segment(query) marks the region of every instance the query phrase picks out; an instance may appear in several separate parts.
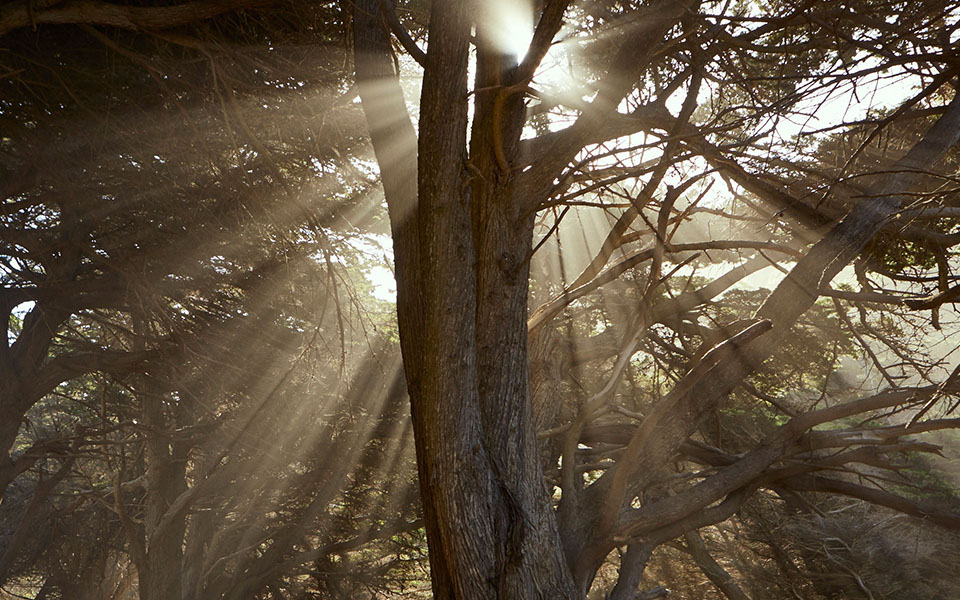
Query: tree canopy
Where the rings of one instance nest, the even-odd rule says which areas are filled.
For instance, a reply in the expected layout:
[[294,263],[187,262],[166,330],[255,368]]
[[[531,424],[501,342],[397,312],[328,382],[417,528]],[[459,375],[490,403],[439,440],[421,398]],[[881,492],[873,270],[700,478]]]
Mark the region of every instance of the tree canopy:
[[960,371],[957,360],[960,130],[960,5],[954,2],[748,0],[351,2],[16,0],[0,4],[0,315],[8,322],[0,362],[0,596],[39,598],[616,598],[940,598],[960,591],[957,561]]

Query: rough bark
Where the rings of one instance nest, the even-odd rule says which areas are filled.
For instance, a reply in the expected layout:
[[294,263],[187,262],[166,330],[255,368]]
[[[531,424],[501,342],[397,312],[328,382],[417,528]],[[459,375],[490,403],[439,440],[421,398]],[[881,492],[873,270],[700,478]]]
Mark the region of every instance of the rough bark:
[[529,256],[533,235],[533,214],[524,211],[524,203],[519,199],[512,165],[516,163],[525,110],[520,93],[515,92],[521,70],[513,56],[505,54],[488,41],[482,18],[478,25],[476,90],[487,90],[477,95],[470,147],[473,236],[476,244],[478,388],[484,443],[491,460],[501,497],[501,514],[495,517],[499,528],[507,579],[501,595],[513,598],[560,598],[572,595],[572,587],[558,543],[559,537],[549,495],[543,483],[530,391],[528,341],[526,320],[529,273]]
[[[523,114],[522,97],[504,99],[497,92],[478,100],[470,154],[467,150],[467,57],[471,26],[466,3],[433,4],[421,106],[416,195],[411,198],[410,187],[395,184],[412,173],[411,164],[398,161],[396,132],[385,122],[406,114],[390,63],[383,22],[377,18],[377,2],[358,3],[354,18],[358,81],[381,170],[394,233],[401,338],[411,398],[435,595],[441,597],[562,598],[572,592],[538,458],[527,367],[526,298],[529,266],[526,258],[532,237],[532,216],[520,214],[503,156],[515,156]],[[506,57],[486,53],[479,79],[494,77],[502,85],[507,70]],[[386,97],[394,99],[386,111]]]
[[381,179],[389,212],[397,286],[397,308],[401,350],[411,406],[421,497],[425,518],[434,594],[441,599],[451,587],[442,540],[436,527],[431,465],[426,459],[424,410],[420,388],[424,323],[421,303],[418,198],[417,137],[409,117],[395,64],[392,58],[389,36],[381,19],[378,0],[356,0],[343,8],[353,16],[352,23],[356,79],[372,144],[381,172]]

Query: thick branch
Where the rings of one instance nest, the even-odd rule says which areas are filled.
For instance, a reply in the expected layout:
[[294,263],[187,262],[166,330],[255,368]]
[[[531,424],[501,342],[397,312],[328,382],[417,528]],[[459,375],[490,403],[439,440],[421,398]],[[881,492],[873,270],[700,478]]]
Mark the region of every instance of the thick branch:
[[83,24],[107,26],[136,30],[161,30],[185,25],[241,9],[260,7],[273,3],[277,0],[199,0],[171,6],[127,6],[93,0],[69,0],[65,2],[44,2],[45,8],[34,10],[30,5],[39,3],[24,0],[0,8],[0,36],[14,29],[41,24]]
[[391,4],[390,0],[379,0],[380,9],[392,31],[394,35],[412,58],[423,67],[426,61],[426,54],[419,47],[403,26],[396,13],[395,7]]
[[947,303],[954,302],[960,299],[960,285],[948,289],[941,293],[923,298],[905,300],[903,303],[909,308],[916,310],[921,310],[935,308]]
[[878,505],[887,507],[912,516],[927,519],[939,525],[952,529],[960,529],[960,514],[948,512],[921,501],[909,499],[883,490],[827,477],[803,476],[788,479],[778,482],[796,491],[803,491],[844,495],[863,500]]
[[[601,478],[610,480],[601,516],[601,524],[606,528],[613,525],[622,505],[629,480],[636,470],[638,459],[654,431],[671,412],[675,404],[683,399],[697,383],[710,373],[713,367],[729,355],[743,352],[747,344],[769,330],[771,326],[770,321],[759,321],[708,351],[698,364],[663,398],[657,403],[634,433],[615,469],[608,470]],[[654,504],[673,503],[671,499]]]
[[687,551],[710,581],[714,583],[729,600],[750,600],[746,594],[729,573],[712,557],[698,532],[690,531],[684,535]]
[[[743,457],[697,484],[674,497],[646,505],[637,511],[630,521],[621,525],[620,530],[626,535],[633,536],[660,526],[665,522],[677,521],[698,511],[738,489],[755,481],[773,463],[787,454],[788,450],[809,430],[820,424],[912,401],[922,400],[921,392],[914,390],[896,390],[822,409],[808,412],[793,418]],[[937,390],[933,385],[921,390],[930,395]]]

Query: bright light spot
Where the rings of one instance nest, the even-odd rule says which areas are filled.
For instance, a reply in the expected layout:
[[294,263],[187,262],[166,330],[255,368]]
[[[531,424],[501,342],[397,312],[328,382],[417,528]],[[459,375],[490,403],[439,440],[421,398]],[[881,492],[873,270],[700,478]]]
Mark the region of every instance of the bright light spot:
[[393,274],[388,268],[376,266],[370,268],[366,274],[367,279],[374,285],[373,295],[376,299],[392,302],[396,302],[396,282]]
[[34,308],[35,304],[32,300],[15,306],[12,310],[7,325],[7,342],[9,346],[16,341],[20,326],[14,327],[14,323],[16,322],[22,325],[22,321],[30,311]]
[[494,0],[488,3],[486,17],[489,21],[489,33],[493,41],[504,53],[516,56],[518,63],[525,56],[533,36],[533,9],[531,3],[525,0]]
[[363,270],[365,278],[373,285],[372,295],[379,300],[391,302],[396,302],[396,281],[392,270],[388,265],[393,263],[392,244],[391,239],[388,235],[374,234],[352,241],[353,248],[363,254],[369,262]]

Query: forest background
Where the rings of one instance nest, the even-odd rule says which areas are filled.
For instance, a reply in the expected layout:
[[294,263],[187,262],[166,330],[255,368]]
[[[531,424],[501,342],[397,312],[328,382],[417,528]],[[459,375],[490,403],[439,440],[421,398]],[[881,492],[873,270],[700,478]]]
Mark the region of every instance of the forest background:
[[0,598],[166,599],[423,598],[947,598],[960,595],[960,443],[958,341],[960,198],[958,185],[960,4],[952,2],[766,0],[702,1],[389,2],[11,0],[0,3],[0,310],[8,328],[0,359]]

